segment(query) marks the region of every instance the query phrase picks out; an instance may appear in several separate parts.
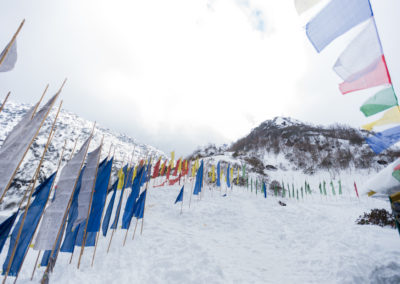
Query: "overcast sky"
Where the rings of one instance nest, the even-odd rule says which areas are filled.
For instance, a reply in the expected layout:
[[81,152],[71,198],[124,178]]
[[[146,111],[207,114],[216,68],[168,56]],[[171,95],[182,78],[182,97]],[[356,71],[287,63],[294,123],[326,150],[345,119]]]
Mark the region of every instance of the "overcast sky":
[[[262,121],[278,116],[288,116],[316,124],[346,123],[358,127],[371,120],[364,118],[358,107],[374,93],[374,89],[342,96],[338,89],[339,78],[331,69],[338,56],[362,26],[356,28],[327,47],[321,54],[317,54],[305,35],[304,27],[314,11],[298,17],[292,0],[134,0],[111,0],[17,1],[5,1],[0,11],[0,50],[6,45],[24,17],[27,21],[18,38],[18,63],[13,71],[0,74],[0,99],[12,90],[11,99],[18,102],[34,103],[38,100],[46,84],[50,83],[50,92],[54,94],[66,76],[69,80],[63,91],[64,108],[101,125],[123,133],[168,152],[176,149],[176,156],[189,154],[199,145],[229,143],[247,134]],[[371,0],[389,69],[396,91],[400,95],[400,0]]]

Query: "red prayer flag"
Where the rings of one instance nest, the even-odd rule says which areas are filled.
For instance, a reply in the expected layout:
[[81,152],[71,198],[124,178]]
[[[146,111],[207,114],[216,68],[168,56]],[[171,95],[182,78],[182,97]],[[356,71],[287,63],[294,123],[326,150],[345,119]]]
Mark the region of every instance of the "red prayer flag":
[[343,95],[344,94],[360,90],[362,90],[386,84],[391,84],[391,80],[388,71],[384,55],[383,54],[380,58],[365,70],[362,71],[362,75],[351,81],[346,81],[340,84],[339,88]]

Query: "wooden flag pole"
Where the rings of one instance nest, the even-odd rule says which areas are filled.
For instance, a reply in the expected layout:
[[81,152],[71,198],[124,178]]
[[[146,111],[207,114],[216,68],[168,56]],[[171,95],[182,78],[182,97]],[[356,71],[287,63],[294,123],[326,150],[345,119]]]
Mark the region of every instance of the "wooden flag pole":
[[[143,210],[143,214],[141,226],[141,235],[142,235],[144,223],[144,218],[146,206],[144,205],[146,205],[146,201],[148,193],[147,188],[148,190],[148,186],[149,180],[147,180],[146,188],[145,191],[146,189],[146,194],[144,200]],[[151,164],[152,158],[150,158],[150,162],[149,160],[150,166]]]
[[[52,133],[54,130],[57,119],[62,106],[62,101],[61,101],[55,118],[53,122],[52,127],[49,134],[48,139],[43,152],[41,159],[34,175],[34,177],[30,191],[28,199],[26,206],[17,235],[13,249],[8,263],[4,278],[3,279],[3,284],[4,284],[6,280],[10,270],[16,251],[18,244],[22,231],[25,221],[30,204],[33,193],[35,188],[36,182],[39,176],[40,170],[41,167],[47,150],[52,138],[53,138]],[[20,205],[21,206],[22,204],[22,200]]]
[[44,91],[43,91],[42,95],[39,100],[37,104],[36,104],[34,109],[32,113],[31,119],[33,119],[34,115],[35,115],[37,110],[43,99],[48,89],[49,85],[50,84],[47,84]]
[[[64,145],[62,149],[61,155],[59,160],[56,172],[56,174],[57,176],[63,158],[63,154],[65,150],[66,146],[67,140],[65,140]],[[54,180],[48,195],[46,203],[44,207],[45,209],[46,207],[51,195],[51,191],[53,190],[55,182],[56,176],[55,177]],[[31,276],[31,280],[32,280],[36,269],[37,262],[39,258],[41,251],[39,250],[37,259]],[[40,222],[39,221],[35,229],[35,233],[34,233],[30,242],[30,246],[33,240],[33,237],[36,233],[38,226]],[[40,221],[45,211],[45,210],[43,210],[39,219]],[[29,245],[28,249],[28,251],[30,247]],[[21,266],[22,268],[22,263]]]
[[191,201],[194,189],[194,179],[192,179],[192,188],[190,196],[189,205],[189,207],[190,209]]
[[3,102],[0,108],[0,114],[2,110],[3,110],[4,106],[8,99],[11,92],[8,92],[4,100],[3,101]]
[[[99,230],[96,235],[95,245],[93,254],[92,258],[91,267],[93,267],[94,260],[97,248],[98,240],[100,232],[102,225],[102,224],[105,208],[106,203],[107,199],[107,194],[106,192],[106,197],[103,204],[103,208],[102,212],[101,221],[100,225]],[[107,191],[110,185],[111,180],[111,176],[112,170],[110,171],[109,179],[107,187]],[[111,144],[108,156],[110,155],[112,145]],[[114,152],[112,157],[114,157],[115,153],[115,146],[114,148]],[[112,169],[114,160],[113,161],[111,166],[111,170]]]
[[[113,237],[114,234],[116,229],[119,218],[119,213],[118,216],[116,214],[115,218],[118,218],[116,224],[116,225],[112,232],[109,243],[107,250],[107,254],[108,253],[110,248]],[[117,213],[119,212],[121,205],[122,207],[123,195],[121,198],[120,196],[121,202],[119,202],[116,212]],[[123,161],[121,167],[121,169],[123,169],[123,165],[125,160],[125,156],[127,155],[124,155]],[[122,188],[121,190],[121,194],[125,193],[124,192]]]
[[[130,226],[130,222],[129,225],[126,231],[125,238],[124,236],[123,246],[125,246],[126,240]],[[139,192],[140,190],[140,186],[143,176],[143,170],[142,173],[140,177],[139,184]],[[147,189],[147,184],[146,187]]]
[[[44,122],[51,110],[55,101],[55,99],[53,103],[49,108],[49,109],[45,115],[33,138],[30,142],[19,162],[10,179],[7,185],[4,190],[2,195],[0,198],[0,204],[1,204],[3,199],[11,184],[13,179],[15,176],[26,155],[30,148],[30,147],[37,136]],[[61,92],[64,85],[66,81],[66,78],[56,95],[58,96]]]
[[100,152],[98,157],[96,171],[95,176],[92,187],[91,195],[89,203],[86,221],[84,230],[83,239],[81,246],[80,256],[79,256],[77,268],[79,269],[80,268],[80,264],[86,242],[87,234],[87,228],[90,215],[91,206],[97,178],[100,158],[102,148],[103,144],[104,136],[103,134],[102,140],[100,146]]
[[[94,131],[96,123],[94,123],[92,130],[90,135],[88,144],[85,150],[85,153],[80,166],[80,169],[77,176],[75,180],[74,188],[73,189],[66,209],[63,216],[62,221],[58,230],[58,232],[54,243],[53,244],[52,249],[50,254],[50,258],[47,265],[42,277],[41,283],[44,284],[46,283],[46,277],[48,274],[50,267],[51,259],[54,252],[56,248],[58,240],[65,223],[67,214],[70,208],[72,202],[73,196],[75,192],[79,177],[81,171],[86,158],[86,157]],[[58,247],[57,252],[58,254],[59,249]],[[60,245],[61,247],[61,242]]]
[[15,33],[12,38],[10,42],[6,48],[4,53],[2,57],[0,59],[0,66],[2,65],[8,53],[15,41],[17,36],[22,28],[24,24],[25,20],[26,19],[23,19],[20,25]]

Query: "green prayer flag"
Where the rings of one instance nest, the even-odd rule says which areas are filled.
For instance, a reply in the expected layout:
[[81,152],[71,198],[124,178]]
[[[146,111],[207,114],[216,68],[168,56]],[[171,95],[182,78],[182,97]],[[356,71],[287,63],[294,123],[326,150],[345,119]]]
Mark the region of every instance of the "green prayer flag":
[[342,189],[341,184],[341,180],[339,180],[338,184],[339,182],[339,195],[342,195]]
[[382,90],[367,100],[360,108],[361,112],[367,117],[375,114],[390,108],[394,106],[398,105],[397,97],[396,96],[394,90],[392,86],[389,87],[389,88]]

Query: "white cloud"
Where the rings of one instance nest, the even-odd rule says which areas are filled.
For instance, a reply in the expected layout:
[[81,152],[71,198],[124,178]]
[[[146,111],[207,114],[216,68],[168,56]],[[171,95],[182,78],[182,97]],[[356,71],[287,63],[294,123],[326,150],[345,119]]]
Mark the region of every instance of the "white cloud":
[[[0,19],[0,25],[7,28],[10,34],[0,36],[0,44],[6,42],[17,23],[15,19],[26,17],[27,21],[19,41],[19,60],[14,71],[0,76],[0,94],[12,89],[15,100],[35,102],[46,82],[51,82],[54,91],[66,75],[70,78],[63,94],[66,108],[109,127],[126,133],[144,142],[160,147],[167,152],[174,149],[186,154],[200,144],[229,142],[243,136],[259,123],[276,115],[285,115],[320,123],[347,122],[358,126],[363,119],[357,109],[366,96],[358,95],[341,96],[337,90],[338,79],[330,68],[340,50],[332,47],[322,54],[316,54],[307,40],[303,28],[304,20],[296,14],[292,1],[239,0],[165,1],[159,0],[139,1],[117,0],[83,1],[71,0],[67,1],[37,1],[34,5],[9,3],[4,11],[6,16]],[[388,51],[393,58],[398,56]]]

